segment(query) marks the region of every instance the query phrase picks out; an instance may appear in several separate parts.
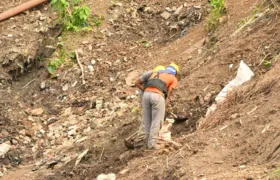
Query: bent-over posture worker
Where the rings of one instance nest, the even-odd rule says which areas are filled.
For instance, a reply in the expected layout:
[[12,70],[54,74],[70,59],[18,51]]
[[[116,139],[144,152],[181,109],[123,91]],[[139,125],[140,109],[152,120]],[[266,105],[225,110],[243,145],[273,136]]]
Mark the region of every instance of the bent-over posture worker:
[[[136,87],[138,87],[140,90],[140,95],[139,93],[141,106],[142,108],[142,99],[144,91],[144,87],[145,87],[148,81],[152,75],[153,73],[157,73],[159,71],[165,70],[165,67],[161,65],[158,66],[153,69],[154,70],[144,72],[141,76],[141,77],[137,79],[135,83]],[[145,136],[145,132],[143,120],[141,120],[141,123],[139,129],[137,133],[137,137],[141,137],[140,138]]]
[[143,87],[144,92],[142,100],[143,115],[143,119],[148,148],[151,149],[158,149],[157,140],[159,135],[159,131],[161,127],[164,120],[165,112],[165,107],[170,101],[170,97],[174,89],[177,87],[178,83],[177,76],[179,71],[179,67],[176,64],[172,63],[164,70],[161,70],[156,73],[152,74],[145,87]]

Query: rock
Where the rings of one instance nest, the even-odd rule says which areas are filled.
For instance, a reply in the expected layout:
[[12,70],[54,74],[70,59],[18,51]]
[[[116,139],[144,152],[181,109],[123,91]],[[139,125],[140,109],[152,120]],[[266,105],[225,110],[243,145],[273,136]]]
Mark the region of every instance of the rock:
[[26,134],[26,130],[24,129],[22,130],[21,131],[20,129],[19,134],[25,136]]
[[91,62],[92,65],[95,65],[96,63],[96,61],[92,59]]
[[6,35],[9,37],[13,37],[13,35],[11,34]]
[[36,108],[38,109],[34,109],[30,111],[30,114],[36,116],[42,115],[44,111],[42,108]]
[[0,159],[2,157],[3,158],[8,151],[9,151],[11,146],[9,144],[3,143],[4,144],[0,144]]
[[165,10],[169,12],[172,12],[172,9],[168,7],[166,7]]
[[34,122],[34,118],[32,116],[28,116],[27,120],[33,122]]
[[101,109],[102,108],[104,103],[103,98],[100,98],[96,100],[96,109]]
[[235,113],[231,115],[231,119],[235,119],[241,116],[240,115],[239,113]]
[[63,91],[67,91],[69,88],[69,84],[68,83],[64,85],[63,84],[62,89]]
[[151,13],[153,13],[153,11],[151,7],[145,7],[144,10],[144,12]]
[[44,90],[46,87],[46,81],[42,81],[44,82],[41,82],[40,87],[41,90]]
[[75,125],[68,127],[69,132],[68,130],[68,136],[72,136],[76,134],[77,126],[78,125]]
[[128,169],[124,169],[120,171],[119,174],[123,175],[127,173],[129,170]]
[[42,21],[46,20],[48,18],[45,16],[40,16],[39,20]]
[[18,144],[18,140],[14,139],[11,140],[12,145],[17,145]]
[[121,3],[116,3],[117,6],[122,7],[124,5]]
[[179,15],[181,12],[183,8],[182,4],[179,8],[177,8],[174,14],[177,15]]
[[45,45],[45,49],[44,47],[40,55],[41,58],[47,58],[51,56],[56,50],[56,48],[54,46],[48,45],[46,47]]
[[93,72],[94,71],[94,67],[92,65],[88,65],[88,68],[90,72]]
[[201,9],[201,6],[199,5],[195,6],[192,6],[196,9]]
[[176,11],[178,9],[174,6],[170,9],[172,9],[172,11]]
[[135,86],[135,80],[140,76],[140,72],[138,71],[134,71],[130,72],[125,80],[127,85],[132,87]]
[[92,51],[93,48],[91,44],[89,45],[88,46],[89,51]]
[[171,16],[172,15],[168,12],[166,11],[162,13],[161,12],[161,17],[165,19],[166,20],[170,18]]

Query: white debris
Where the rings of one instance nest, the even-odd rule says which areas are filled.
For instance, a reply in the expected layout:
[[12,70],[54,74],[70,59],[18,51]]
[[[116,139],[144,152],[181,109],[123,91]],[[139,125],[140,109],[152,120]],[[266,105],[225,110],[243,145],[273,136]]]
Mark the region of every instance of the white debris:
[[116,175],[113,173],[111,173],[107,175],[105,174],[100,174],[97,178],[97,180],[115,180],[116,179]]
[[209,107],[207,111],[206,116],[207,117],[213,112],[217,109],[217,105],[225,101],[228,93],[233,90],[233,88],[237,87],[250,80],[254,75],[254,74],[250,68],[241,60],[236,77],[225,86],[220,92],[215,99],[216,103],[216,104],[214,104],[210,107]]
[[3,158],[8,151],[9,151],[11,146],[9,144],[3,143],[4,144],[0,144],[0,158]]

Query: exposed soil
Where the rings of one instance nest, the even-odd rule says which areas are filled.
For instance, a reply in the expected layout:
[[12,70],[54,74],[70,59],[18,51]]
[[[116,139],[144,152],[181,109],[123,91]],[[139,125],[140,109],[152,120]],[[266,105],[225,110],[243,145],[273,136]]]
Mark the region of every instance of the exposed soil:
[[[85,32],[62,32],[60,27],[55,24],[55,15],[47,3],[0,23],[1,34],[0,77],[0,144],[7,143],[11,145],[10,151],[0,161],[0,173],[4,173],[3,179],[94,179],[100,174],[116,173],[118,179],[242,179],[274,179],[267,174],[280,166],[279,86],[280,56],[279,11],[273,1],[226,1],[227,14],[221,19],[221,23],[215,33],[208,35],[204,27],[205,19],[210,9],[207,1],[168,1],[122,1],[114,3],[110,1],[95,1],[87,0],[87,4],[92,10],[93,15],[104,15],[104,21],[100,27],[94,27],[93,31]],[[124,146],[124,139],[138,130],[141,117],[141,109],[135,87],[131,87],[125,79],[133,73],[147,71],[160,64],[167,65],[173,61],[180,65],[179,87],[173,94],[171,105],[167,109],[167,117],[184,112],[188,115],[188,120],[174,124],[172,128],[172,139],[184,145],[179,149],[165,148],[155,152],[144,148],[129,150]],[[207,109],[213,102],[220,90],[236,75],[236,71],[242,59],[255,73],[254,78],[232,92],[225,103],[209,118],[204,118]],[[56,77],[50,77],[45,67],[50,58],[57,57],[62,48],[68,53],[76,51],[84,68],[86,85],[82,83],[80,66],[69,57],[66,62],[56,73]],[[23,2],[3,0],[0,4],[0,12]],[[255,20],[239,31],[237,26],[242,20],[256,15]],[[160,14],[165,11],[170,11],[171,18],[165,19]],[[80,162],[76,165],[77,157],[87,150]],[[264,66],[264,61],[272,62],[270,66]],[[252,12],[261,4],[257,14]],[[63,42],[63,47],[59,46],[56,42]]]

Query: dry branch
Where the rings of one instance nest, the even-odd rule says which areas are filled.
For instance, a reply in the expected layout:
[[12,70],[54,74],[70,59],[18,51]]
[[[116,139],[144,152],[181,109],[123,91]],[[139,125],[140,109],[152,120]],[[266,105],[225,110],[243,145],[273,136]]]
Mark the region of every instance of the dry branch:
[[82,76],[81,74],[82,81],[83,86],[85,83],[86,83],[84,77],[84,70],[82,65],[79,59],[78,53],[76,49],[75,51],[76,59],[81,70]]

